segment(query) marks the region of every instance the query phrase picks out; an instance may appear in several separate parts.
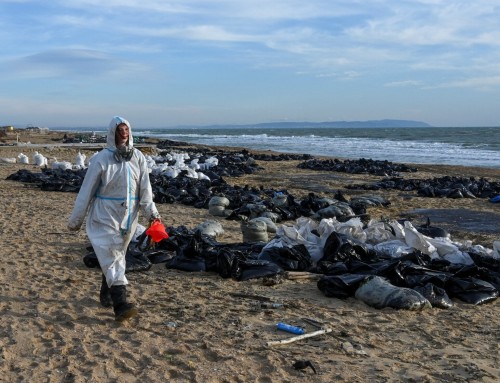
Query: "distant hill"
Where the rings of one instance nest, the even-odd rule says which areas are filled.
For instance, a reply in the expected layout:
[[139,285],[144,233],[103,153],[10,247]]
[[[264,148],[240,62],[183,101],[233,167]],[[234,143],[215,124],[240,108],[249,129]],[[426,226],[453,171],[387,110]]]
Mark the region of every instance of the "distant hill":
[[236,125],[215,125],[205,126],[208,128],[216,128],[233,127],[244,128],[302,128],[306,127],[313,128],[410,128],[431,127],[431,125],[421,121],[386,119],[381,120],[353,121],[336,121],[314,122],[273,122],[252,124]]

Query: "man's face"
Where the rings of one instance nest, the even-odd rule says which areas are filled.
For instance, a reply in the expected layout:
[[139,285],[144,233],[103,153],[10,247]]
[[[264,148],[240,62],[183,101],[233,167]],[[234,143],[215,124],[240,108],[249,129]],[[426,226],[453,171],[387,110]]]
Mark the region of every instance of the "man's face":
[[129,135],[129,129],[127,125],[125,124],[121,124],[116,128],[115,137],[115,142],[117,147],[120,146],[126,145],[128,143]]

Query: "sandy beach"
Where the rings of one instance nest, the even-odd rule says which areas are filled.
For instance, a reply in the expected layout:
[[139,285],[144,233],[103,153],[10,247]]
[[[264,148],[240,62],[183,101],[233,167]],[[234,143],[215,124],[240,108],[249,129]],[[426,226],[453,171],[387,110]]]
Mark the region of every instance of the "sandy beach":
[[[342,300],[323,296],[315,279],[289,280],[268,287],[259,279],[240,282],[211,273],[175,271],[159,263],[146,272],[128,273],[130,298],[139,306],[139,316],[122,323],[115,322],[112,310],[100,307],[98,296],[100,271],[86,267],[82,260],[89,244],[84,230],[69,232],[66,227],[76,194],[44,191],[24,183],[5,180],[20,169],[39,171],[33,164],[0,163],[0,211],[2,254],[0,293],[1,334],[0,382],[94,383],[125,382],[485,382],[500,382],[500,301],[477,306],[457,301],[451,309],[432,308],[417,312],[385,308],[377,310],[353,298]],[[448,229],[454,240],[469,241],[491,248],[493,241],[500,240],[495,228],[499,218],[499,205],[484,199],[443,199],[418,197],[415,193],[385,190],[375,192],[391,200],[391,206],[372,208],[367,212],[373,217],[410,217],[423,224],[424,217],[414,212],[418,209],[443,209],[451,212],[441,224]],[[313,193],[329,195],[340,189],[348,196],[367,194],[366,191],[344,189],[347,184],[364,183],[381,177],[297,169],[299,161],[261,162],[262,171],[241,177],[225,179],[231,185],[264,186],[288,190],[298,197]],[[20,138],[37,145],[10,145],[0,146],[0,158],[16,158],[21,152],[31,158],[36,150],[51,160],[74,162],[79,151],[90,157],[95,147],[61,146],[60,132]],[[166,225],[192,227],[213,218],[207,210],[175,204],[157,204]],[[499,182],[500,170],[445,166],[417,165],[418,171],[404,177],[424,178],[448,175],[486,177]],[[284,322],[304,327],[307,332],[317,331],[304,317],[321,322],[332,332],[288,344],[271,346],[267,343],[294,336],[275,329],[277,322]],[[225,229],[219,242],[238,243],[243,240],[239,222],[217,218]],[[263,298],[285,304],[286,308],[266,309],[259,306]],[[316,369],[295,370],[292,363],[299,360],[310,361]],[[476,219],[470,226],[461,225],[467,219]],[[155,152],[154,146],[145,146],[143,150]]]

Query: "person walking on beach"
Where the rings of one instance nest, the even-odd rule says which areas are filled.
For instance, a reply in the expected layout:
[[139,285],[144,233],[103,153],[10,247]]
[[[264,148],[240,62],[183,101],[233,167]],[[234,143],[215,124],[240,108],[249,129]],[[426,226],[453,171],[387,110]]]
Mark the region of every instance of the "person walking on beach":
[[100,302],[105,307],[113,307],[116,321],[122,321],[137,314],[137,309],[134,304],[128,303],[126,286],[128,281],[125,275],[126,265],[126,251],[138,225],[139,209],[151,222],[157,219],[162,220],[153,200],[152,190],[145,157],[141,152],[133,147],[133,140],[130,123],[122,117],[115,116],[110,122],[107,137],[107,146],[92,157],[68,222],[68,229],[74,231],[79,230],[87,214],[86,227],[87,234],[98,259],[103,274],[100,292]]

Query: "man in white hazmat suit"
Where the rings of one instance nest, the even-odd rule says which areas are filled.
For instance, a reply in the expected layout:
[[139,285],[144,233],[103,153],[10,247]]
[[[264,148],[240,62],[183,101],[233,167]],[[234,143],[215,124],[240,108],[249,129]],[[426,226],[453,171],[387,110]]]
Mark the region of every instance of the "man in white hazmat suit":
[[113,117],[109,125],[106,148],[92,157],[68,223],[69,230],[79,230],[87,214],[86,227],[87,234],[98,259],[103,274],[100,295],[100,303],[107,308],[113,306],[116,321],[122,321],[137,314],[137,308],[132,304],[127,302],[126,286],[128,281],[125,275],[126,265],[125,255],[138,223],[139,209],[150,221],[161,218],[154,203],[146,160],[143,154],[133,147],[133,138],[129,122],[121,117]]

